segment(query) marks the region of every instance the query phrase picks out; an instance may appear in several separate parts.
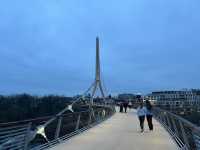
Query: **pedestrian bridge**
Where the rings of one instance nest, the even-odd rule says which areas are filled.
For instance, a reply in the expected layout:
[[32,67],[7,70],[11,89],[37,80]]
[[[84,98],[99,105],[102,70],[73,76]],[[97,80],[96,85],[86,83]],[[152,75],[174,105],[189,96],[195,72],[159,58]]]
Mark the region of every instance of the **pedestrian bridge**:
[[163,110],[157,107],[154,107],[153,112],[155,119],[153,119],[154,131],[149,131],[146,121],[145,123],[145,131],[142,133],[140,132],[139,121],[136,114],[136,110],[134,109],[129,110],[128,113],[119,113],[119,109],[115,109],[114,105],[108,105],[96,104],[86,111],[74,112],[65,114],[61,114],[51,117],[45,117],[24,121],[1,124],[0,129],[0,150],[42,150],[46,149],[57,150],[178,150],[200,150],[200,128],[177,115],[165,110]]
[[145,122],[145,130],[142,134],[140,131],[139,122],[135,110],[132,110],[127,113],[115,113],[112,117],[107,120],[84,132],[75,136],[68,140],[61,143],[50,149],[53,150],[177,150],[178,147],[167,131],[162,127],[160,123],[153,119],[154,127],[154,131],[149,131],[147,126],[147,122]]

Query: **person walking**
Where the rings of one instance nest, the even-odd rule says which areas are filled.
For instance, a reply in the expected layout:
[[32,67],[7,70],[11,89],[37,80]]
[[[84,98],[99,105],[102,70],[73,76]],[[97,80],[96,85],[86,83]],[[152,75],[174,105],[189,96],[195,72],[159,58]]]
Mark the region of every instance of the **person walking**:
[[129,100],[128,105],[129,110],[131,110],[132,106],[132,102],[130,101]]
[[123,113],[123,104],[124,103],[120,102],[120,112]]
[[128,102],[126,100],[123,104],[125,112],[126,114],[127,112]]
[[144,123],[146,111],[145,112],[145,107],[143,105],[143,101],[141,101],[139,107],[137,109],[137,114],[139,119],[141,131],[142,133],[144,130]]
[[152,110],[152,106],[149,100],[146,100],[146,117],[148,124],[150,132],[151,131],[153,131],[153,126],[152,119],[153,115]]

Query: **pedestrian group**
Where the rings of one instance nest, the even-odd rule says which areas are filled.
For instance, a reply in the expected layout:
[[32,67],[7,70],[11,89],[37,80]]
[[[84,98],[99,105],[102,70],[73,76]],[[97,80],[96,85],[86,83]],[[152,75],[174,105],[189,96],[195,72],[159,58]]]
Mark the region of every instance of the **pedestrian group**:
[[137,109],[137,114],[139,119],[141,131],[142,133],[144,130],[144,125],[145,117],[146,117],[148,125],[150,131],[153,131],[153,126],[152,119],[153,115],[152,110],[152,106],[151,104],[147,99],[145,107],[143,101],[141,101],[139,107]]
[[[146,118],[148,125],[150,131],[153,131],[153,126],[152,119],[153,115],[152,110],[152,106],[150,102],[151,101],[146,100],[145,105],[142,99],[139,104],[139,107],[137,109],[137,115],[138,117],[141,130],[141,132],[144,132],[144,124],[145,118]],[[123,112],[124,109],[125,113],[127,112],[127,108],[130,107],[129,103],[125,101],[126,102],[120,103],[120,112]]]

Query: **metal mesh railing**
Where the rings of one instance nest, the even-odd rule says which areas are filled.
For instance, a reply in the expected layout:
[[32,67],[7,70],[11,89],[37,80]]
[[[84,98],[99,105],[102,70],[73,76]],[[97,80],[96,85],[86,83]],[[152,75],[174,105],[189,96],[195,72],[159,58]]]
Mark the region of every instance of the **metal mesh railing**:
[[154,108],[154,115],[157,120],[162,124],[171,135],[181,150],[200,150],[200,128],[188,121],[177,115],[165,110],[163,110],[159,108]]
[[20,150],[27,149],[27,140],[26,140],[28,136],[27,133],[28,132],[30,128],[30,124],[26,124],[24,125],[19,125],[15,126],[9,125],[2,125],[0,129],[0,150],[10,150],[8,149],[16,150]]
[[67,113],[57,116],[53,116],[55,119],[51,123],[44,127],[44,123],[52,117],[52,116],[18,122],[14,122],[10,124],[4,124],[0,125],[0,150],[28,150],[26,149],[39,150],[49,148],[79,133],[88,129],[110,117],[115,113],[114,105],[107,104],[105,105],[99,104],[95,104],[92,109],[88,109],[84,111]]

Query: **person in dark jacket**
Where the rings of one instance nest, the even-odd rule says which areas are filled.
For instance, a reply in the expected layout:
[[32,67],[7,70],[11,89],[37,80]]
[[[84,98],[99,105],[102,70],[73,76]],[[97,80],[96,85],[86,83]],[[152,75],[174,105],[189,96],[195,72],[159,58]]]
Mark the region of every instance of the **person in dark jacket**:
[[146,100],[146,117],[148,124],[150,132],[151,131],[153,131],[153,126],[152,119],[153,115],[152,110],[152,106],[150,102],[151,101]]
[[128,103],[126,100],[123,104],[125,112],[126,113],[127,113]]
[[124,103],[120,102],[120,111],[122,114],[123,110],[123,104]]

